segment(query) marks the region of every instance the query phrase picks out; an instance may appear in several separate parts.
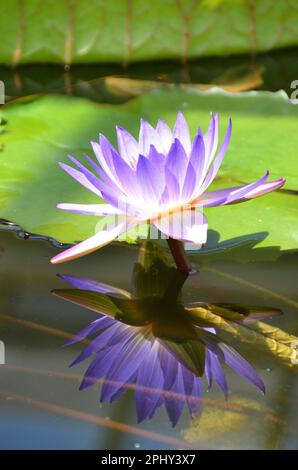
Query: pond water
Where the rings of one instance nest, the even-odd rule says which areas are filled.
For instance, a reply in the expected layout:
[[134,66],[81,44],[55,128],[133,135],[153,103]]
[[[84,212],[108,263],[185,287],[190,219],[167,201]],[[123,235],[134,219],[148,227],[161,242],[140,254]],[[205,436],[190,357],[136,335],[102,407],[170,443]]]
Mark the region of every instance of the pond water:
[[[191,420],[186,410],[177,425],[173,430],[163,409],[159,410],[153,419],[137,426],[133,392],[129,391],[113,404],[99,405],[99,390],[97,385],[85,391],[79,391],[79,385],[86,367],[85,363],[72,369],[67,368],[82,349],[81,345],[61,348],[68,334],[75,334],[96,318],[96,314],[51,295],[51,289],[65,288],[65,284],[56,277],[57,272],[87,277],[131,291],[132,267],[138,256],[137,247],[114,244],[91,256],[58,269],[47,261],[57,250],[47,242],[35,240],[21,240],[11,233],[1,232],[1,340],[5,343],[6,365],[1,366],[0,382],[1,406],[0,442],[3,449],[12,448],[124,449],[131,448],[151,449],[200,448],[228,448],[291,449],[297,446],[297,418],[296,414],[297,378],[292,369],[270,354],[259,350],[253,346],[234,341],[234,345],[257,370],[266,384],[267,392],[264,396],[250,384],[225,367],[230,393],[227,402],[215,387],[208,394],[206,383],[203,388],[203,413],[200,419]],[[282,309],[285,314],[270,321],[273,325],[297,335],[297,303],[295,275],[296,254],[271,255],[271,261],[265,261],[268,255],[250,247],[231,250],[230,254],[203,255],[200,272],[190,277],[183,288],[183,301],[202,300],[273,306]]]
[[[133,267],[139,256],[139,246],[115,243],[92,255],[62,266],[52,266],[48,261],[59,249],[45,240],[26,236],[21,232],[17,235],[11,226],[3,225],[0,234],[0,339],[5,350],[5,365],[0,365],[0,449],[7,449],[290,449],[297,448],[297,422],[296,401],[298,390],[297,372],[275,354],[238,339],[227,339],[255,368],[263,380],[267,389],[265,397],[254,387],[226,366],[225,371],[230,391],[227,401],[215,385],[208,393],[206,381],[203,385],[203,415],[192,420],[185,409],[176,427],[172,428],[163,406],[158,410],[153,418],[137,424],[133,390],[129,390],[113,403],[99,404],[99,385],[79,392],[79,386],[87,366],[85,362],[71,369],[69,365],[83,349],[81,344],[62,349],[64,342],[98,317],[96,313],[53,296],[51,291],[68,287],[56,274],[71,274],[93,279],[129,291],[133,288]],[[189,256],[198,272],[186,280],[182,290],[183,303],[198,302],[242,304],[275,307],[284,313],[267,322],[293,335],[297,335],[297,264],[298,252],[280,252],[278,248],[259,248],[251,243],[229,249]],[[97,101],[118,102],[129,98],[125,91],[121,95],[109,92],[102,78],[114,74],[141,80],[164,80],[185,83],[184,69],[177,64],[157,65],[135,66],[126,71],[115,67],[99,70],[95,67],[75,68],[68,72],[56,67],[34,66],[14,71],[1,68],[1,74],[6,76],[6,93],[9,99],[36,93],[55,92],[82,95]],[[283,72],[295,59],[297,71],[297,50],[280,54],[262,55],[254,60],[266,70],[261,88],[271,90],[284,89],[288,92],[293,72],[286,76]],[[188,72],[192,82],[209,83],[229,68],[248,66],[248,59],[239,58],[221,61],[204,61],[191,63]]]

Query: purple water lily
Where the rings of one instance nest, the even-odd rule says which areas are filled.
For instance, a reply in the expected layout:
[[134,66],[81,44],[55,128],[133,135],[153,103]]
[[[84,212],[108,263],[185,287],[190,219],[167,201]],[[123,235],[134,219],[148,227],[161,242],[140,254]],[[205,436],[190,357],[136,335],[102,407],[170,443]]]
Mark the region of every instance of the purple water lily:
[[[152,418],[158,408],[164,405],[169,418],[174,427],[178,421],[186,404],[192,416],[201,412],[203,373],[209,390],[214,379],[226,397],[228,393],[228,388],[222,364],[228,365],[238,374],[248,380],[263,392],[265,388],[261,379],[252,366],[233,348],[224,343],[217,335],[214,328],[199,327],[180,303],[161,294],[172,274],[172,270],[165,270],[161,265],[152,265],[152,270],[147,273],[142,269],[138,269],[137,292],[146,292],[147,297],[134,297],[128,292],[91,280],[75,276],[63,275],[59,276],[77,289],[55,290],[56,295],[100,313],[99,317],[65,344],[70,345],[83,340],[92,335],[96,335],[71,365],[75,365],[91,357],[92,361],[86,371],[80,389],[83,390],[101,380],[100,402],[112,402],[121,396],[129,389],[134,389],[138,421]],[[159,266],[157,288],[162,290],[157,296],[154,289],[157,266]],[[172,290],[175,283],[172,278]]]
[[98,216],[111,215],[117,217],[117,221],[86,240],[52,258],[51,262],[55,264],[74,259],[97,249],[109,243],[133,227],[146,223],[152,224],[170,239],[201,245],[205,243],[207,238],[207,220],[200,210],[205,207],[224,205],[246,201],[281,187],[285,181],[284,177],[272,182],[267,182],[268,172],[260,179],[253,183],[221,190],[207,191],[218,171],[227,150],[230,141],[232,126],[230,119],[227,132],[217,152],[218,143],[219,117],[211,115],[210,126],[204,135],[200,128],[191,142],[189,129],[183,114],[179,111],[173,132],[163,120],[159,119],[155,129],[147,121],[141,120],[139,138],[138,142],[125,128],[117,127],[118,152],[103,135],[99,135],[99,142],[91,142],[97,160],[96,162],[86,155],[85,157],[90,166],[90,170],[70,155],[70,160],[76,168],[60,162],[61,167],[79,183],[105,201],[107,204],[76,204],[68,203],[58,204],[58,208],[69,211]]

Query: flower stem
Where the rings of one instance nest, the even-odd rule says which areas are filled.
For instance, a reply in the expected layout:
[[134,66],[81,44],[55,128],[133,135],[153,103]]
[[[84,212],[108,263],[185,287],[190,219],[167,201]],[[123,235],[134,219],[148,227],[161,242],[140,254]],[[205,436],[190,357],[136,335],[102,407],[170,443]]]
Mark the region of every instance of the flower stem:
[[177,269],[178,269],[184,272],[189,273],[192,271],[192,267],[186,256],[186,254],[184,250],[184,247],[183,242],[180,241],[172,238],[168,238],[167,240],[170,250],[175,262]]

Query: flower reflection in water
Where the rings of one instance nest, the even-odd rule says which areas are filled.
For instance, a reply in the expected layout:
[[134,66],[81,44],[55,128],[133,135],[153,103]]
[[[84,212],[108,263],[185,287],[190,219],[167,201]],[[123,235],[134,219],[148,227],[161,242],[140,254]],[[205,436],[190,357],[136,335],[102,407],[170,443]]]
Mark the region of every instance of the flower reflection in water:
[[[158,408],[164,405],[171,423],[175,427],[186,404],[192,416],[201,411],[202,379],[204,374],[209,389],[215,380],[226,397],[229,392],[223,368],[224,363],[264,392],[265,388],[261,379],[252,366],[233,348],[224,343],[212,325],[212,306],[201,304],[199,308],[185,307],[180,300],[180,292],[187,275],[167,265],[162,258],[152,248],[143,250],[142,255],[134,270],[134,294],[102,283],[70,275],[59,276],[76,289],[55,290],[53,294],[97,312],[101,316],[65,344],[70,345],[96,334],[72,365],[77,364],[93,356],[79,389],[85,389],[102,379],[100,402],[114,401],[126,392],[129,387],[134,389],[138,422],[152,418]],[[225,316],[222,312],[229,312],[235,321],[235,315],[246,321],[250,313],[238,314],[233,308],[221,307],[217,304],[213,306],[218,319]],[[251,319],[277,314],[278,310],[255,309]]]

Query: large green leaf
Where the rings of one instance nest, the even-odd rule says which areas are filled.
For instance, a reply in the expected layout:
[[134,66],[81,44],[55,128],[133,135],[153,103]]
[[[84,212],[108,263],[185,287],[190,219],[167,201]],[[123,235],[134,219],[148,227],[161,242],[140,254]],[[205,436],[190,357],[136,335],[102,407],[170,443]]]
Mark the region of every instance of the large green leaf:
[[268,167],[271,172],[271,179],[286,176],[287,183],[284,189],[244,204],[208,209],[209,227],[218,232],[222,241],[236,237],[253,238],[256,232],[270,232],[261,242],[262,246],[277,245],[284,249],[297,247],[297,199],[293,192],[298,186],[296,158],[298,145],[297,123],[298,107],[290,103],[283,95],[265,92],[231,95],[218,91],[201,94],[197,92],[174,89],[156,91],[139,97],[123,105],[99,105],[83,99],[58,96],[35,97],[30,100],[19,100],[6,106],[3,112],[4,118],[7,122],[3,127],[1,137],[2,151],[0,155],[0,217],[15,222],[28,231],[52,237],[64,243],[70,243],[81,240],[94,233],[98,218],[64,212],[54,208],[57,202],[97,203],[97,198],[79,185],[58,167],[57,162],[66,159],[68,152],[78,157],[85,151],[92,155],[89,141],[97,138],[99,131],[105,134],[115,142],[114,125],[121,124],[137,135],[140,116],[144,117],[155,123],[158,115],[172,124],[179,109],[184,111],[193,133],[199,124],[206,130],[210,111],[219,111],[221,118],[221,137],[225,131],[228,116],[232,116],[234,125],[232,141],[214,187],[226,187],[253,181],[263,175]]
[[228,55],[232,53],[246,53],[296,45],[298,41],[296,30],[298,11],[296,0],[152,0],[148,2],[141,0],[115,0],[108,2],[104,0],[46,0],[12,0],[0,2],[0,28],[1,32],[0,63],[13,64],[39,62],[73,63],[88,62],[127,62],[154,59],[200,57],[210,55]]

